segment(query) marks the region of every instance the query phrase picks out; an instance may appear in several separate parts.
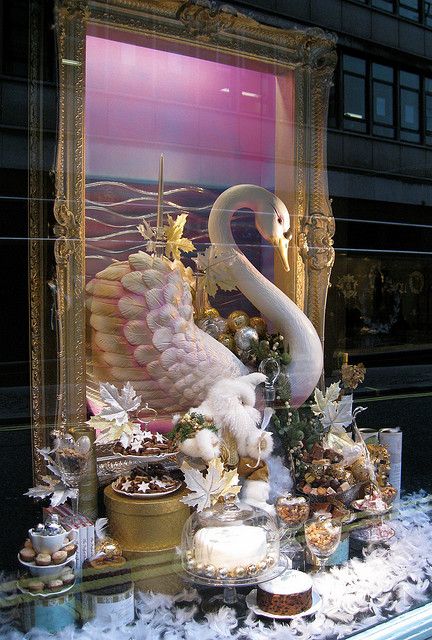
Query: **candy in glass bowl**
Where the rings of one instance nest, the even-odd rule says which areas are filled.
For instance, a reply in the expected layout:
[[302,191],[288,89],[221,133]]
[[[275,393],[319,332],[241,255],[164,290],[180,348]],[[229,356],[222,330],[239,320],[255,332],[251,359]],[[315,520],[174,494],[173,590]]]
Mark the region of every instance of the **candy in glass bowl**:
[[333,518],[328,514],[319,514],[307,522],[304,527],[306,543],[310,551],[316,558],[319,564],[319,571],[323,570],[326,562],[331,555],[335,552],[340,542],[341,534],[341,523]]
[[281,532],[281,549],[285,552],[291,551],[295,549],[301,548],[301,545],[295,541],[295,534],[308,519],[310,510],[309,502],[304,496],[295,496],[290,493],[285,496],[280,496],[276,502],[276,511],[279,521]]

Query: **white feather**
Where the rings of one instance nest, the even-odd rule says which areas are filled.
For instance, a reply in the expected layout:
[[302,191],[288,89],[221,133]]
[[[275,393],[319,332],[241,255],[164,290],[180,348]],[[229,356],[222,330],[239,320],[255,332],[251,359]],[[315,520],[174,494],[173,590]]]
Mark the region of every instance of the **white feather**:
[[147,291],[147,287],[143,279],[143,274],[138,271],[131,271],[131,272],[123,276],[121,280],[121,285],[127,290],[137,294],[143,294]]

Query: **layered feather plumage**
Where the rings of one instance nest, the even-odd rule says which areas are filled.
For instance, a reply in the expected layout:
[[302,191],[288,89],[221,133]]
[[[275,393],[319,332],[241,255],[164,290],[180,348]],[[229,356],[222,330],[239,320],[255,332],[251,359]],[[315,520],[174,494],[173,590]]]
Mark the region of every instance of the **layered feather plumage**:
[[118,386],[130,381],[135,389],[150,406],[170,412],[182,411],[203,400],[211,384],[223,377],[237,377],[247,372],[245,366],[224,346],[196,326],[193,319],[192,298],[188,282],[183,278],[181,266],[178,262],[152,256],[144,252],[138,252],[129,256],[127,261],[114,263],[96,275],[87,286],[87,306],[90,312],[91,342],[88,362],[89,398],[98,402],[98,382],[110,382]]

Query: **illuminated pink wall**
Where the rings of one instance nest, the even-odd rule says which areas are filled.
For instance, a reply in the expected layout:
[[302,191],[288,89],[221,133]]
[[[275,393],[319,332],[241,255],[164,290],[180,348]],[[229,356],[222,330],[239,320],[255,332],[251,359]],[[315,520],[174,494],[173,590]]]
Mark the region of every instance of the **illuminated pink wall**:
[[271,74],[103,38],[88,35],[86,66],[86,168],[87,177],[113,179],[128,182],[150,182],[156,179],[159,154],[165,154],[165,173],[167,182],[221,188],[240,183],[255,183],[274,190],[276,77]]

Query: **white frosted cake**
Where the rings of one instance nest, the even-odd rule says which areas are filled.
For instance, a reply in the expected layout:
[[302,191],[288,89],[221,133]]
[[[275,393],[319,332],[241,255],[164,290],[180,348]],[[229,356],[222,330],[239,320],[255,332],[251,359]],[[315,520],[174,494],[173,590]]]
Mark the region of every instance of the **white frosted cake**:
[[222,568],[229,570],[239,566],[244,566],[258,563],[265,559],[267,552],[266,533],[262,528],[244,525],[236,526],[208,527],[199,530],[194,537],[194,554],[196,562],[205,565],[211,565],[217,569]]
[[312,579],[306,574],[296,570],[287,570],[280,576],[270,581],[262,583],[257,587],[257,603],[261,610],[278,615],[294,615],[307,610],[312,606]]

